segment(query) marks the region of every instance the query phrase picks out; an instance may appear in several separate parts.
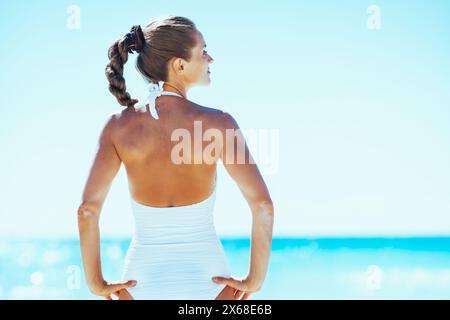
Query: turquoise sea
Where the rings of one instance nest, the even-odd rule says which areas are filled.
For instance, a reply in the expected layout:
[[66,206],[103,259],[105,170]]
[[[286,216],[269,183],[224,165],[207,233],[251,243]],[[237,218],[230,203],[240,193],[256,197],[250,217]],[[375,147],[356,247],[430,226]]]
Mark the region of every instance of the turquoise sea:
[[[249,299],[450,299],[450,237],[428,237],[426,238],[320,238],[316,239],[286,238],[275,238],[273,242],[269,270],[262,290]],[[0,299],[103,299],[91,295],[84,282],[78,239],[66,240],[44,239],[10,240],[2,239],[0,243]],[[101,245],[102,267],[105,278],[109,281],[119,280],[121,274],[124,257],[131,239],[103,239]],[[248,269],[250,251],[250,239],[221,238],[235,278],[245,276]]]

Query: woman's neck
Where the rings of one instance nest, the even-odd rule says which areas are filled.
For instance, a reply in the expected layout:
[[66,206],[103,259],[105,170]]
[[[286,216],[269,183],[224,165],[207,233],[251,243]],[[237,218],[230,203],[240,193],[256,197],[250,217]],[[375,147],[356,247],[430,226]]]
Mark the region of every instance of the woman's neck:
[[185,87],[181,84],[173,84],[165,82],[164,82],[163,86],[163,90],[165,91],[177,93],[178,94],[185,98],[187,98],[186,91]]

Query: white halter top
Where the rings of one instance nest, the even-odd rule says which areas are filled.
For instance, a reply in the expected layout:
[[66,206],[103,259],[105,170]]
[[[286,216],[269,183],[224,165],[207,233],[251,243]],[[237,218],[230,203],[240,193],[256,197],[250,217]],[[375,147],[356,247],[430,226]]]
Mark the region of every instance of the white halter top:
[[214,218],[214,210],[216,195],[216,186],[213,192],[206,199],[193,204],[171,207],[155,207],[136,202],[132,197],[131,199],[132,211],[134,219],[133,237],[126,254],[122,276],[122,281],[137,280],[137,286],[127,289],[134,299],[169,300],[214,300],[227,285],[213,283],[212,276],[231,277],[231,269],[222,244],[215,229]]
[[151,83],[149,86],[149,91],[150,93],[147,99],[145,104],[149,103],[149,106],[150,112],[153,118],[158,119],[159,119],[159,117],[156,108],[156,98],[162,95],[171,95],[178,96],[184,98],[179,94],[173,92],[165,91],[164,91],[163,87],[164,81],[159,81],[158,84]]

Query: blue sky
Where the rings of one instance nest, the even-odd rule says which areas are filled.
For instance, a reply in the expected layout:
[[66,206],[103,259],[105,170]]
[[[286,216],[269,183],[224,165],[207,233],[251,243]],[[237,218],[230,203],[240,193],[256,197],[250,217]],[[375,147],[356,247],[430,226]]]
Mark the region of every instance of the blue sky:
[[[265,178],[276,207],[275,235],[312,236],[437,235],[448,234],[450,227],[450,110],[450,5],[448,1],[282,1],[276,2],[244,1],[129,1],[120,3],[104,1],[3,1],[0,5],[0,38],[2,42],[0,88],[0,143],[2,147],[0,192],[2,201],[0,235],[77,236],[76,211],[94,154],[99,133],[108,116],[123,109],[108,91],[104,70],[109,45],[136,24],[144,25],[154,17],[169,14],[187,16],[197,24],[215,61],[211,66],[211,86],[193,88],[187,95],[195,102],[231,112],[243,129],[276,129],[279,133],[279,171]],[[217,231],[222,235],[250,235],[251,213],[237,187],[220,166],[215,218]],[[113,184],[102,212],[102,235],[130,235],[132,224],[127,181],[123,166]],[[147,95],[145,83],[136,71],[133,56],[126,65],[125,76],[130,93],[141,100]],[[381,30],[367,29],[367,7],[377,5],[381,11]],[[69,4],[81,8],[79,30],[70,30],[67,26]]]

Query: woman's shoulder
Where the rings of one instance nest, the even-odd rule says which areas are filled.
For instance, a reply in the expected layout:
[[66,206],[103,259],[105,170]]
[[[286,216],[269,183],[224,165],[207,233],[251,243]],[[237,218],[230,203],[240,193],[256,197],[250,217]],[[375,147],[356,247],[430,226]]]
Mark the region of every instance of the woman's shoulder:
[[230,128],[234,128],[238,127],[237,123],[234,117],[227,111],[221,110],[223,109],[215,108],[205,107],[205,111],[209,116],[212,123],[218,128],[224,128],[222,129]]
[[138,118],[143,115],[146,111],[144,106],[137,106],[133,107],[127,107],[120,111],[112,112],[107,116],[108,120],[108,122],[110,122],[112,126],[116,126],[117,127],[121,125],[126,124],[134,119]]
[[104,122],[104,130],[106,130],[112,135],[114,135],[122,128],[129,126],[130,122],[131,120],[132,122],[133,114],[131,113],[135,113],[130,110],[130,108],[126,108],[126,109],[120,111],[112,112],[106,115]]
[[194,103],[193,102],[194,107],[197,111],[197,112],[201,114],[209,117],[213,120],[215,119],[219,120],[223,120],[230,116],[231,115],[227,112],[219,108],[215,107],[209,107]]
[[217,128],[222,128],[229,127],[231,123],[235,122],[234,118],[232,117],[230,113],[220,108],[214,107],[209,107],[201,105],[196,104],[195,108],[197,109],[198,114],[202,116],[206,120],[208,120],[211,125]]

